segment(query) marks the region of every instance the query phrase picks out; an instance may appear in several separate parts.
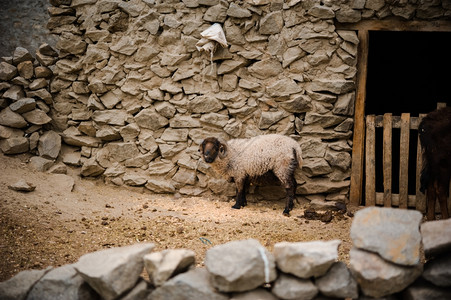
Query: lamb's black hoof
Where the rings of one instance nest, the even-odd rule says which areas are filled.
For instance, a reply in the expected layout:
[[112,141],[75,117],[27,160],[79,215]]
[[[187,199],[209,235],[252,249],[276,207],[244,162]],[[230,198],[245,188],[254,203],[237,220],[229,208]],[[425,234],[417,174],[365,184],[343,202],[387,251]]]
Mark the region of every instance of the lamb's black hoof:
[[236,204],[231,207],[234,209],[240,209],[241,207],[241,205]]
[[283,211],[283,215],[289,217],[290,215],[290,210],[286,209]]

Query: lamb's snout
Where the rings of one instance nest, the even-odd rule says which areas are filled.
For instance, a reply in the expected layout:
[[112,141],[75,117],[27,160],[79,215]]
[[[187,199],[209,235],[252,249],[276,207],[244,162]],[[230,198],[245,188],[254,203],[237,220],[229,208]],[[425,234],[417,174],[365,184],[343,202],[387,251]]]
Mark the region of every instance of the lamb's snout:
[[206,151],[206,152],[202,154],[205,161],[205,162],[210,163],[212,163],[214,161],[214,157],[210,155],[210,151]]

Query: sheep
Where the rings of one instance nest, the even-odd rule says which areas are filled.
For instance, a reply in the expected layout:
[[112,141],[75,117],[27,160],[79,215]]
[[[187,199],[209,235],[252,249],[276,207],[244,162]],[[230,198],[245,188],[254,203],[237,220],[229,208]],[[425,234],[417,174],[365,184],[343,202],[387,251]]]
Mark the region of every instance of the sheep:
[[246,194],[246,189],[250,182],[262,177],[268,178],[271,172],[276,176],[286,190],[286,203],[283,214],[288,216],[294,205],[293,201],[295,196],[296,184],[294,173],[297,167],[301,168],[302,164],[301,149],[298,143],[293,139],[287,136],[276,134],[269,134],[246,139],[232,139],[227,142],[215,137],[209,137],[203,140],[199,148],[203,158],[206,163],[210,164],[215,171],[230,182],[234,181],[237,188],[237,193],[236,202],[231,208],[238,209],[247,205]]
[[437,197],[440,204],[441,214],[443,219],[449,218],[447,203],[447,199],[449,195],[449,188],[451,173],[451,107],[445,107],[431,112],[424,117],[420,123],[419,128],[419,135],[420,141],[423,151],[423,167],[420,178],[420,191],[427,194],[427,220],[435,220],[435,202]]

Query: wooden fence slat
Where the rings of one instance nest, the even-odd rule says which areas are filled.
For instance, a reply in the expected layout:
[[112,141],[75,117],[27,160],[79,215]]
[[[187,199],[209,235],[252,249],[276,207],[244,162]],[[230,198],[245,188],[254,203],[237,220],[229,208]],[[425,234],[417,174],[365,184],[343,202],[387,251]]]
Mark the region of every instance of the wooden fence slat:
[[375,162],[375,141],[376,143],[375,134],[375,115],[368,115],[366,118],[366,157],[365,166],[366,170],[365,187],[365,206],[374,206],[376,203],[376,185]]
[[399,208],[407,208],[408,198],[408,168],[409,160],[410,122],[410,113],[403,113],[401,116],[401,124],[400,147],[400,158],[399,181]]
[[392,158],[392,113],[385,113],[383,121],[383,169],[384,207],[391,207],[392,203]]
[[[384,194],[382,193],[377,192],[376,195],[376,205],[383,205],[384,202],[383,201]],[[407,205],[408,203],[408,207],[415,207],[416,200],[416,196],[414,195],[409,195]],[[392,194],[392,205],[395,206],[399,206],[399,194]]]
[[[416,161],[417,159],[416,176],[416,201],[415,205],[417,210],[423,213],[427,212],[426,211],[426,195],[421,192],[420,189],[420,179],[423,162],[422,157],[422,148],[420,142],[419,136],[418,134],[417,145],[417,154]],[[419,117],[419,122],[417,123],[420,123],[422,118],[423,118],[427,115],[425,114],[420,114]]]

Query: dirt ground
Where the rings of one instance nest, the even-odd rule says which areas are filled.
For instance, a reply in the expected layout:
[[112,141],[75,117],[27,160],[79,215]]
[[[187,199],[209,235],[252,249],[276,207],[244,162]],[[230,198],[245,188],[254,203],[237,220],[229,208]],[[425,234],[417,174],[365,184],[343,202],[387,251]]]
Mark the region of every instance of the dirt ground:
[[[220,201],[212,197],[178,197],[152,194],[143,188],[128,188],[106,185],[100,180],[81,179],[77,171],[69,168],[68,175],[49,174],[31,170],[28,164],[29,155],[7,156],[0,154],[0,258],[0,282],[9,279],[20,271],[28,269],[41,269],[51,265],[55,267],[76,262],[83,254],[111,247],[117,247],[142,242],[153,242],[156,246],[154,251],[166,249],[185,248],[195,250],[197,266],[202,266],[206,251],[213,246],[231,241],[253,238],[258,240],[272,252],[274,244],[283,241],[291,242],[338,239],[342,241],[339,250],[339,260],[348,262],[351,245],[349,234],[352,218],[346,215],[335,215],[329,223],[318,220],[309,220],[304,217],[306,205],[297,203],[289,218],[282,215],[284,205],[283,201],[265,201],[250,203],[244,209],[238,210],[230,209],[233,203]],[[7,187],[21,179],[36,186],[36,190],[26,193],[12,190]],[[72,177],[74,181],[74,189],[70,191]]]

